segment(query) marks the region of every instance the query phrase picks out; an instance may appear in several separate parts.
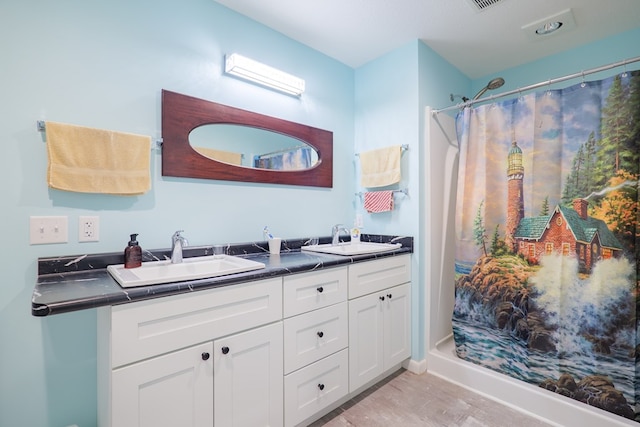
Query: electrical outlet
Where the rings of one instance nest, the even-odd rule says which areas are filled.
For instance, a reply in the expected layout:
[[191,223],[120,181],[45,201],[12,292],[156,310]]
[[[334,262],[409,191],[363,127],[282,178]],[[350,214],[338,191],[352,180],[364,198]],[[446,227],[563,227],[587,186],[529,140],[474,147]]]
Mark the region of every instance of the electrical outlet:
[[35,245],[40,244],[63,243],[68,243],[68,220],[67,216],[30,216],[30,244]]
[[99,216],[79,216],[78,223],[78,242],[95,242],[99,241]]

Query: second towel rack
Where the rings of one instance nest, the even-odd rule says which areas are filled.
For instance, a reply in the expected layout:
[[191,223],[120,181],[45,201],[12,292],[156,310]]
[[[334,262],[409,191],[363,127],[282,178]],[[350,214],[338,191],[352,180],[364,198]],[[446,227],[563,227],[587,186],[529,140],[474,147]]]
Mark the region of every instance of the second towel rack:
[[[409,192],[408,188],[403,189],[391,190],[394,195],[397,193],[401,193],[405,195],[405,196],[409,196]],[[363,192],[358,192],[354,195],[361,197],[366,193]]]
[[[402,146],[401,144],[401,149],[402,153],[403,153],[409,149],[409,145],[407,144],[403,144]],[[355,156],[357,157],[361,154],[359,153],[355,153]]]

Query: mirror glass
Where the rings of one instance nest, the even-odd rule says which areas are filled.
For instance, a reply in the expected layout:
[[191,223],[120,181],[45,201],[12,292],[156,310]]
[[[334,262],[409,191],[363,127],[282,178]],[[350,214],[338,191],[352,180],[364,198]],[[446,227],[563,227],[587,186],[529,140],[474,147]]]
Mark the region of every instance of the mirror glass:
[[208,158],[231,165],[271,170],[286,171],[298,171],[311,169],[318,162],[318,154],[315,149],[301,140],[279,133],[259,128],[229,124],[206,124],[195,128],[189,134],[189,143],[196,152]]

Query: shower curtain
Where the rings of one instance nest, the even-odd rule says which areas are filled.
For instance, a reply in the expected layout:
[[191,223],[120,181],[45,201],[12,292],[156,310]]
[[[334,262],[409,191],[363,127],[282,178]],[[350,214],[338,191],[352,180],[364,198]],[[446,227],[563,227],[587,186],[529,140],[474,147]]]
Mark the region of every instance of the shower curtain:
[[462,110],[456,120],[460,152],[455,224],[456,234],[455,295],[453,326],[456,354],[463,359],[629,419],[640,421],[640,344],[638,324],[638,256],[640,231],[638,227],[638,177],[640,166],[640,72],[634,71],[597,81],[584,82],[559,90],[545,90],[514,99]]

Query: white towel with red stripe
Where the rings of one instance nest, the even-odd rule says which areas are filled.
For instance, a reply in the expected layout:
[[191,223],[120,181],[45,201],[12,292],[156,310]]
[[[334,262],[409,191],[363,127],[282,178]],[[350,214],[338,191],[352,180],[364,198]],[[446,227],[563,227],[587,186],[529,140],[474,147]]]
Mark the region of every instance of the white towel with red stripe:
[[364,207],[367,212],[372,213],[376,213],[392,211],[394,207],[393,191],[390,190],[386,191],[364,192]]

